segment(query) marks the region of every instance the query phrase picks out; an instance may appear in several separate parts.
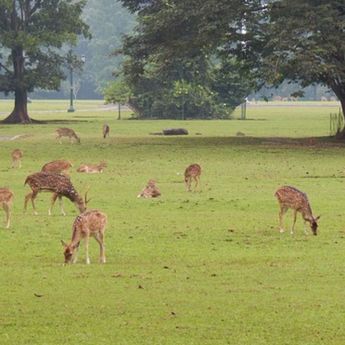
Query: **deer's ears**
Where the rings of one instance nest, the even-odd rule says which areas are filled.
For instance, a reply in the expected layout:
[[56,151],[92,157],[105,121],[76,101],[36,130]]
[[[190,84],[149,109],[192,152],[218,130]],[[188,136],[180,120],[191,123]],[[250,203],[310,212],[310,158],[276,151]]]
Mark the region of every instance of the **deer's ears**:
[[62,245],[65,247],[67,247],[67,245],[62,239],[61,241]]
[[316,221],[318,221],[320,219],[321,215],[320,215],[316,217],[315,220]]

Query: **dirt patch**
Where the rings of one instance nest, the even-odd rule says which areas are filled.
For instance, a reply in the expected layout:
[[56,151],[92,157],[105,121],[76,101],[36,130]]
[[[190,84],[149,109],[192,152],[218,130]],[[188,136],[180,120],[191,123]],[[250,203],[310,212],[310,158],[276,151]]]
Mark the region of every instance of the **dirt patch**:
[[31,135],[26,134],[22,134],[22,135],[6,136],[0,136],[0,141],[13,141],[21,138],[30,137]]

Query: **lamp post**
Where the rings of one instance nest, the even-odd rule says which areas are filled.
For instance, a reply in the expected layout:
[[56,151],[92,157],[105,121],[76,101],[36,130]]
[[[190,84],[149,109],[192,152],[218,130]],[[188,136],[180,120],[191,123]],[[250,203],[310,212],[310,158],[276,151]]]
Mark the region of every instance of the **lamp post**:
[[[70,105],[67,111],[70,112],[74,112],[75,110],[74,105],[73,107],[74,93],[74,78],[73,80],[74,65],[73,60],[72,51],[69,52],[71,58],[69,66],[70,78]],[[86,63],[86,59],[85,55],[81,55],[80,59],[82,63]]]

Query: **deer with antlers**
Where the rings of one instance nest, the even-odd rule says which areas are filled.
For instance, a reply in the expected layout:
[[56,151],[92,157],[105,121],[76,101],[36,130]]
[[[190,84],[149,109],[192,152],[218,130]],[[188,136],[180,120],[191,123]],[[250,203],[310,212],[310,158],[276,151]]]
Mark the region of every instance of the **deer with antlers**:
[[43,172],[54,173],[59,174],[68,175],[68,170],[71,166],[72,168],[72,163],[70,161],[66,160],[56,160],[45,164],[42,168],[41,171]]
[[68,137],[70,141],[71,144],[73,140],[73,139],[78,143],[80,144],[80,139],[77,135],[73,129],[67,128],[59,128],[55,131],[57,132],[57,136],[56,139],[59,140],[59,143],[62,144],[61,138],[64,137]]
[[8,188],[0,188],[0,204],[4,210],[6,214],[6,228],[8,228],[10,227],[10,223],[11,209],[13,201],[14,195]]
[[63,208],[62,199],[63,195],[74,203],[81,213],[86,210],[86,205],[91,200],[87,200],[87,191],[85,194],[85,199],[83,200],[77,192],[73,186],[69,178],[63,175],[53,173],[39,172],[28,176],[25,181],[24,185],[28,184],[32,190],[32,192],[26,195],[25,200],[24,209],[26,212],[28,200],[31,200],[32,206],[35,214],[37,214],[35,206],[34,201],[38,193],[44,191],[52,192],[53,194],[48,214],[51,215],[51,211],[57,198],[59,199],[61,211],[64,216],[65,212]]
[[12,162],[12,168],[18,167],[21,168],[21,160],[23,156],[23,152],[19,149],[14,149],[11,154]]
[[103,127],[103,136],[104,140],[108,135],[109,137],[110,129],[110,128],[108,124],[104,124]]
[[101,164],[96,165],[94,164],[82,164],[77,170],[77,172],[92,173],[102,173],[105,167],[107,167],[107,163],[104,161],[103,161],[99,163]]
[[89,240],[90,236],[94,237],[99,244],[100,248],[100,263],[106,263],[105,252],[104,238],[106,223],[107,225],[107,218],[106,214],[100,211],[96,210],[88,210],[77,216],[73,224],[72,229],[72,237],[70,243],[68,244],[61,240],[62,244],[64,248],[64,252],[65,264],[70,263],[77,263],[77,255],[80,242],[83,238],[85,240],[86,264],[90,264],[89,251]]
[[201,168],[202,167],[198,164],[190,164],[186,169],[184,173],[184,178],[187,191],[191,191],[192,178],[193,180],[194,178],[195,184],[194,190],[196,190],[200,182]]
[[[291,234],[293,234],[297,216],[297,212],[300,212],[304,221],[304,225],[307,221],[309,223],[313,234],[317,235],[318,222],[317,222],[320,216],[314,217],[312,213],[311,207],[306,194],[295,188],[290,186],[283,186],[276,191],[275,195],[278,200],[280,208],[279,218],[280,222],[280,232],[284,232],[283,221],[283,217],[289,208],[293,210],[293,224],[291,230]],[[306,227],[303,231],[307,234]]]
[[142,191],[137,197],[140,198],[140,197],[147,198],[155,198],[160,196],[162,194],[156,185],[156,181],[152,179],[150,179],[147,184],[145,188]]

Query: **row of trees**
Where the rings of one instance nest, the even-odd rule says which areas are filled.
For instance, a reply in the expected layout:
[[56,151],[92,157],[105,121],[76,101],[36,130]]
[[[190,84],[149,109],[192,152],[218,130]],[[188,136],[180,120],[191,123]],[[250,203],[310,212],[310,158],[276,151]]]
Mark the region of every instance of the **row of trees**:
[[[340,101],[345,114],[345,2],[340,0],[245,0],[121,0],[122,4],[137,17],[137,25],[133,32],[124,38],[122,48],[116,53],[125,57],[122,69],[116,73],[118,82],[107,89],[107,98],[111,100],[129,98],[130,103],[141,117],[228,117],[234,107],[245,100],[246,96],[264,85],[278,85],[287,78],[303,87],[320,83],[332,89]],[[110,6],[117,2],[109,0],[89,0],[85,9],[86,0],[0,0],[0,91],[15,94],[15,108],[5,122],[30,122],[26,107],[27,94],[36,88],[57,89],[64,75],[63,70],[66,59],[64,46],[76,43],[78,38],[82,40],[77,51],[88,44],[94,44],[101,53],[94,62],[107,57],[118,45],[114,38],[102,40],[102,33],[112,32],[107,6],[97,7],[100,2]],[[106,70],[95,63],[87,66],[88,72],[96,76],[99,70],[99,85],[112,73],[118,61],[114,60]],[[86,18],[99,39],[86,43],[90,34]],[[103,26],[96,26],[104,16]]]
[[228,116],[232,108],[243,101],[249,93],[260,88],[264,85],[279,85],[285,78],[297,83],[302,87],[320,83],[331,89],[339,99],[345,114],[345,2],[338,0],[275,0],[271,1],[253,0],[191,0],[187,2],[175,0],[120,0],[130,11],[138,15],[138,24],[133,34],[125,36],[122,52],[126,57],[121,76],[131,91],[131,102],[141,116],[182,117],[186,115],[190,117]]

